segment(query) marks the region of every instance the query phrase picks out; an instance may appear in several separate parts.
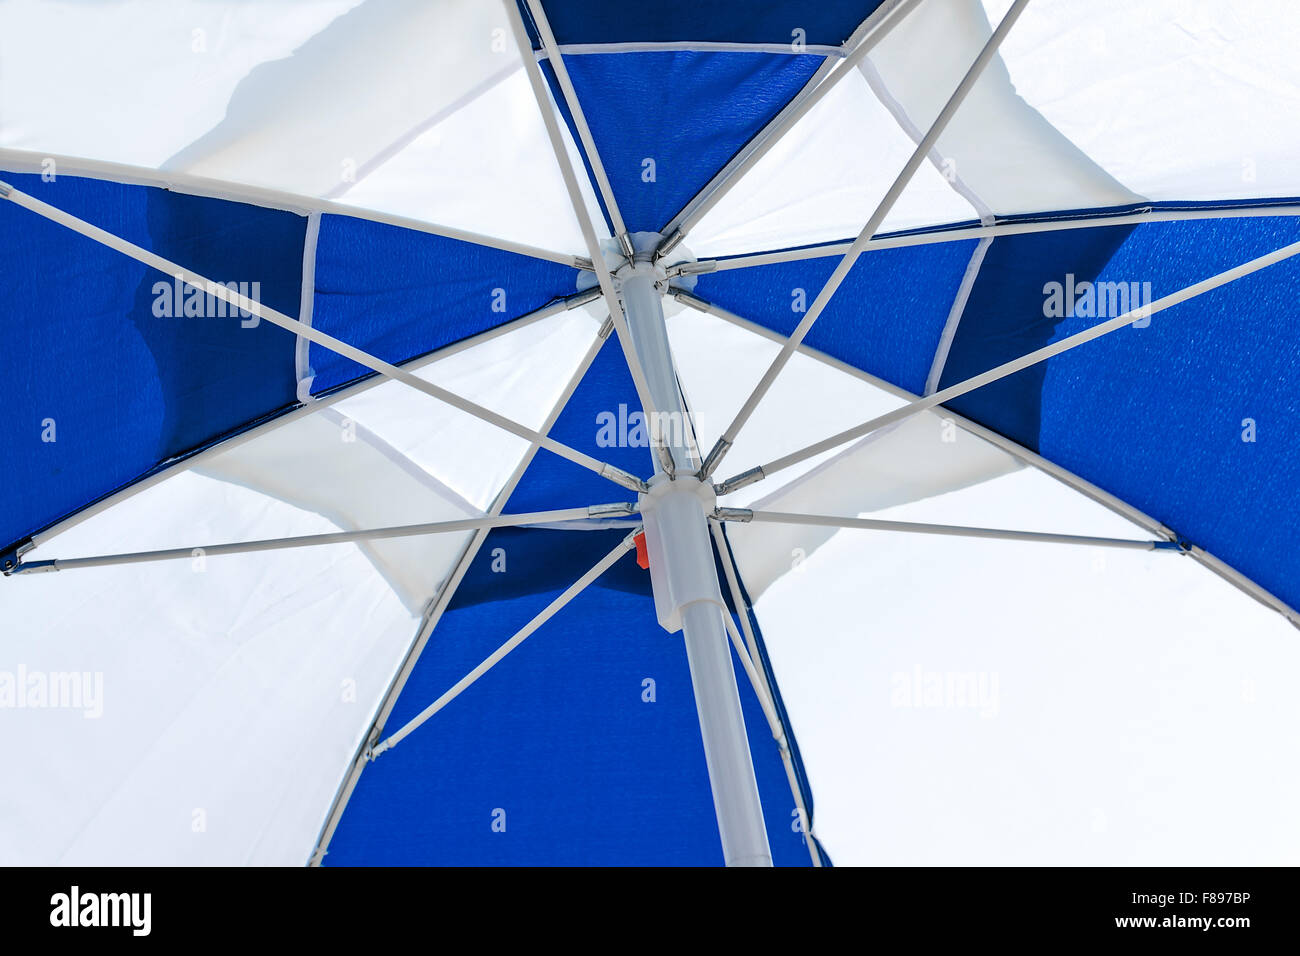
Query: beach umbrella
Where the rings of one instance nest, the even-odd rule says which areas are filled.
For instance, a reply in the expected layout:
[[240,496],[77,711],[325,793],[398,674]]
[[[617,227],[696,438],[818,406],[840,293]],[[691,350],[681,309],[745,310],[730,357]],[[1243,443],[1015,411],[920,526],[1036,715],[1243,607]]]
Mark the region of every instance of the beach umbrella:
[[[0,498],[0,731],[13,775],[0,804],[0,860],[43,863],[822,865],[879,860],[1170,859],[1142,821],[1201,819],[1183,779],[1150,770],[1212,746],[1206,793],[1219,805],[1257,779],[1271,795],[1251,833],[1228,829],[1206,851],[1258,860],[1296,845],[1280,816],[1300,782],[1274,764],[1297,622],[1297,288],[1300,233],[1299,17],[1288,3],[1200,4],[994,0],[613,4],[581,0],[58,3],[10,3],[0,35],[0,247],[4,252],[5,493]],[[1106,704],[1125,687],[1155,694],[1142,720]],[[1018,729],[989,750],[990,719],[1011,711]]]

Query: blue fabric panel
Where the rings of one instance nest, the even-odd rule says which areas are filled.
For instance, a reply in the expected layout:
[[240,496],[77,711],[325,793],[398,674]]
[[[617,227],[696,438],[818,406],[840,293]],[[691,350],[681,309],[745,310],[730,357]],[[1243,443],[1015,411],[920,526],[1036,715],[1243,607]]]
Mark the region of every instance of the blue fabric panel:
[[[176,296],[172,278],[12,204],[0,202],[0,246],[4,251],[4,349],[0,356],[8,406],[0,421],[0,457],[5,467],[5,491],[0,497],[0,546],[16,542],[149,473],[162,463],[193,451],[294,403],[293,335],[254,317],[230,316],[224,303],[210,296]],[[219,282],[246,284],[247,295],[294,317],[298,312],[305,219],[294,214],[152,188],[64,176],[46,183],[37,175],[4,174],[4,179],[17,188]],[[201,315],[165,315],[175,305],[183,311],[189,301]],[[55,441],[42,441],[50,419]]]
[[[1057,319],[1044,315],[1044,286],[1051,281],[1065,282],[1067,274],[1075,276],[1076,283],[1094,280],[1129,235],[1133,226],[1115,226],[1000,237],[990,243],[955,334],[939,384],[942,389],[1045,346],[1055,339]],[[1047,366],[1040,364],[974,391],[953,403],[952,407],[967,417],[984,424],[996,418],[999,430],[1025,447],[1037,449],[1039,424],[1038,398]]]
[[[607,0],[545,0],[542,8],[559,44],[578,43],[713,41],[745,43],[791,43],[796,29],[804,31],[807,44],[839,45],[846,41],[860,24],[885,0],[826,0],[813,4],[791,0],[712,0],[707,4],[686,0],[661,0],[656,4],[612,3]],[[538,45],[526,4],[520,4],[537,47]]]
[[[916,393],[922,391],[949,313],[976,243],[974,239],[868,252],[861,256],[805,339],[807,345]],[[793,331],[842,258],[835,256],[701,274],[694,294],[743,317],[787,336]]]
[[[321,218],[316,264],[312,326],[394,364],[404,362],[505,323],[544,306],[551,300],[576,293],[577,270],[571,267],[502,250],[358,218],[324,214]],[[311,389],[315,395],[372,374],[366,368],[313,343],[309,361],[316,375]]]
[[[1295,300],[1300,268],[1294,258],[1151,317],[1149,326],[1123,329],[1050,360],[1031,382],[1022,373],[995,403],[979,390],[953,403],[953,408],[1013,438],[1130,503],[1221,558],[1293,606],[1300,605],[1300,561],[1295,558],[1300,522],[1293,500],[1300,485],[1300,455],[1295,454],[1300,417],[1295,385],[1300,381],[1300,345]],[[1098,283],[1149,283],[1151,300],[1300,239],[1300,220],[1278,217],[1156,223],[1083,231],[1100,235],[1068,239],[1048,234],[995,240],[999,270],[978,282],[953,349],[945,385],[998,364],[1033,347],[1074,334],[1124,310],[1110,307],[1104,315],[1088,314],[1082,299],[1075,315],[1044,320],[1044,287],[1074,269],[1076,285],[1091,274]],[[1255,421],[1256,441],[1243,441],[1248,419]]]
[[[638,430],[640,404],[615,332],[610,334],[549,434],[569,446],[645,479],[655,471],[648,445],[644,443],[644,429]],[[508,510],[519,513],[562,508],[583,507],[598,503],[633,500],[636,495],[589,470],[545,450],[539,450],[509,501]]]
[[[325,858],[329,865],[471,864],[476,865],[717,865],[722,857],[686,658],[680,635],[668,635],[656,623],[646,572],[628,556],[447,707],[363,772]],[[387,724],[394,731],[470,670],[619,542],[627,532],[519,530],[490,534],[459,593],[433,634]],[[780,865],[808,865],[808,853],[794,827],[793,803],[778,754],[748,684],[741,691],[774,857]],[[504,811],[505,833],[492,830],[496,811]],[[646,679],[654,680],[654,702],[643,701]]]
[[[741,52],[666,52],[566,55],[565,62],[622,215],[631,231],[659,231],[723,166],[791,100],[824,61],[822,56]],[[643,180],[644,160],[654,159],[654,181]],[[558,102],[564,102],[548,66],[547,73]]]

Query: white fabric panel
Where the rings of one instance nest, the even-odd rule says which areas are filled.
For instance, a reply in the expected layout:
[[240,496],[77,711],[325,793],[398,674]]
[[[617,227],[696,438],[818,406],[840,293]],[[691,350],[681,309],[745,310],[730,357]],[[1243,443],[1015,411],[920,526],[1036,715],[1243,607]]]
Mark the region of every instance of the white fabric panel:
[[0,148],[122,164],[319,199],[332,199],[562,252],[583,253],[583,243],[501,4],[458,0],[357,3],[353,0],[288,4],[147,0],[96,5],[58,1],[10,4],[0,42]]
[[[873,433],[798,479],[749,503],[754,510],[855,517],[986,481],[1022,467],[1010,454],[958,427],[938,413],[925,412]],[[728,525],[730,539],[737,548],[739,569],[751,598],[756,601],[776,579],[792,571],[838,532],[833,528],[757,523]]]
[[[198,474],[239,484],[327,517],[338,528],[351,530],[463,519],[482,512],[405,458],[373,432],[328,407],[285,428],[221,454],[195,469]],[[450,534],[363,541],[357,544],[411,613],[418,617],[449,573],[465,543],[465,535]]]
[[[1005,214],[1126,204],[1138,199],[1093,162],[1018,95],[1001,57],[995,57],[987,66],[938,141],[932,160],[947,165],[954,187],[977,198],[977,206],[997,214]],[[863,72],[903,126],[917,141],[928,130],[991,35],[990,19],[978,0],[925,0],[862,63]],[[1022,28],[1017,22],[1004,44]],[[924,58],[916,56],[918,48],[927,51]]]
[[[467,533],[110,568],[74,570],[5,579],[0,593],[6,640],[0,660],[0,744],[14,773],[0,795],[0,863],[229,864],[305,864],[339,782],[418,626],[419,612],[471,538]],[[32,558],[67,557],[259,539],[458,517],[487,508],[528,445],[409,388],[387,382],[248,440],[162,482],[49,540]],[[536,323],[435,361],[418,373],[537,428],[557,401],[599,325],[577,311]],[[87,672],[103,691],[75,708],[17,707],[3,695],[20,675]]]
[[[749,171],[690,232],[688,242],[699,257],[738,254],[856,237],[916,147],[859,73],[848,74]],[[978,218],[975,208],[955,192],[936,168],[928,164],[921,167],[882,225],[882,232]]]
[[[1182,865],[1293,864],[1300,859],[1300,767],[1278,757],[1278,729],[1300,721],[1291,675],[1300,667],[1300,646],[1293,627],[1196,563],[1173,554],[843,530],[765,592],[755,607],[814,793],[814,829],[837,864]],[[971,488],[880,513],[877,517],[1146,538],[1138,528],[1031,468]]]
[[[303,864],[336,786],[418,623],[354,546],[342,545],[272,553],[208,558],[200,571],[192,561],[61,572],[6,580],[0,598],[6,636],[1,672],[98,674],[101,716],[87,719],[84,707],[4,709],[0,729],[9,772],[0,799],[0,860],[7,864]],[[183,473],[74,528],[46,546],[52,557],[335,530],[325,520],[231,485]]]
[[[471,102],[448,116],[340,194],[340,201],[360,208],[376,210],[521,242],[546,249],[583,255],[589,254],[525,72],[517,60],[517,69]],[[586,202],[586,211],[600,236],[608,232],[592,186],[565,123],[560,127]]]
[[[721,469],[718,481],[900,406],[903,400],[804,353],[795,353],[742,430]],[[677,370],[701,447],[708,450],[731,421],[780,350],[780,345],[751,331],[688,307],[666,320]],[[720,499],[724,506],[749,507],[748,503],[773,492],[839,454],[835,449]]]
[[4,11],[6,28],[0,35],[0,146],[111,161],[155,168],[220,123],[237,85],[257,66],[291,57],[296,49],[358,4],[360,0],[316,0],[294,3],[210,2],[206,0],[124,0],[91,4],[61,0],[7,0]]
[[[209,459],[195,469],[201,474],[236,483],[327,517],[336,527],[350,530],[460,519],[486,511],[528,447],[527,442],[396,382],[385,382]],[[499,336],[426,365],[414,373],[534,428],[540,428],[592,341],[599,324],[579,312],[558,315]],[[365,541],[358,545],[413,613],[419,614],[438,589],[467,540],[456,534]],[[462,447],[475,449],[471,455],[449,453]]]
[[[474,506],[486,510],[528,446],[528,442],[396,382],[384,382],[333,406],[343,415],[377,433],[404,456]],[[418,376],[535,429],[540,427],[595,337],[607,312],[597,318],[578,309],[543,319],[445,357],[415,372]],[[619,501],[620,488],[610,482],[609,490]]]
[[[1291,0],[1242,0],[1230,3],[1215,2],[1098,0],[1084,4],[1065,0],[1033,0],[1008,36],[1001,51],[1019,94],[1065,136],[1128,189],[1153,200],[1212,200],[1228,198],[1294,197],[1300,194],[1300,59],[1296,55],[1296,36],[1300,26],[1300,7]],[[1000,16],[1006,0],[987,0],[990,17]]]

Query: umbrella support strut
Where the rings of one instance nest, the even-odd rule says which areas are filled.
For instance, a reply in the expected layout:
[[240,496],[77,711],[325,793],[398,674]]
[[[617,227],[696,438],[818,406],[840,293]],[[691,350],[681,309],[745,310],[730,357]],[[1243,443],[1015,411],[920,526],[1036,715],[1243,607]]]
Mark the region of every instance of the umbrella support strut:
[[724,619],[725,610],[713,556],[708,520],[713,504],[712,486],[694,477],[689,419],[678,386],[662,310],[663,269],[648,263],[652,248],[618,270],[616,277],[633,347],[645,374],[657,412],[646,425],[655,454],[656,475],[642,500],[646,508],[646,541],[659,621],[671,632],[681,629],[687,655],[725,861],[728,866],[772,866],[772,859]]

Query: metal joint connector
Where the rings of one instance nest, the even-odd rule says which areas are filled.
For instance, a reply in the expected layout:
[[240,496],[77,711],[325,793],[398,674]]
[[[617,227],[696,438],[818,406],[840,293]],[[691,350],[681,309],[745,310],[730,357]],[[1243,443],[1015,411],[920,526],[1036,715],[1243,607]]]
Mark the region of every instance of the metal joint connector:
[[565,299],[565,306],[567,310],[571,310],[580,307],[596,300],[601,297],[602,292],[599,286],[595,286],[591,288],[575,294]]
[[6,183],[0,181],[0,198],[8,198],[13,188]]
[[670,253],[684,238],[684,235],[679,228],[661,242],[655,252],[655,258],[660,259]]
[[593,505],[588,508],[588,517],[595,518],[635,514],[639,508],[634,502],[618,502],[605,504]]
[[724,437],[720,437],[705,458],[697,475],[700,480],[706,480],[710,478],[720,459],[732,446],[732,442]]
[[673,458],[672,452],[667,445],[661,442],[657,442],[654,446],[656,456],[663,472],[667,475],[670,480],[676,480],[676,464]]
[[649,487],[647,483],[639,478],[612,465],[606,464],[601,472],[603,476],[631,490],[641,493],[648,491]]
[[712,516],[719,521],[726,521],[746,523],[752,521],[754,513],[751,509],[724,507],[714,508]]
[[756,467],[733,477],[715,486],[716,491],[719,496],[724,495],[762,480],[766,477],[761,466]]
[[35,544],[31,539],[27,539],[0,553],[0,572],[5,576],[23,571],[22,557],[34,548]]
[[19,562],[11,568],[0,569],[4,575],[55,572],[60,570],[55,560],[28,562]]

